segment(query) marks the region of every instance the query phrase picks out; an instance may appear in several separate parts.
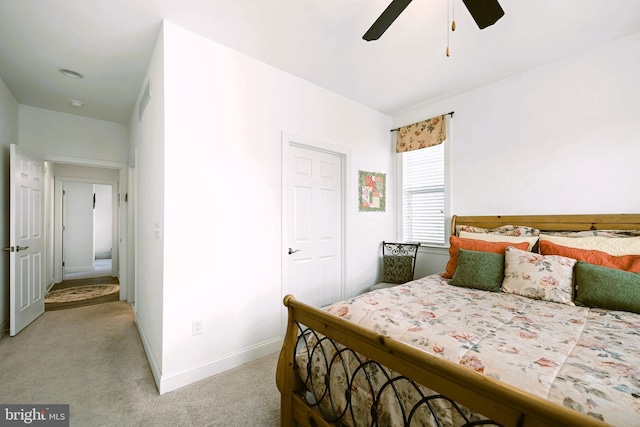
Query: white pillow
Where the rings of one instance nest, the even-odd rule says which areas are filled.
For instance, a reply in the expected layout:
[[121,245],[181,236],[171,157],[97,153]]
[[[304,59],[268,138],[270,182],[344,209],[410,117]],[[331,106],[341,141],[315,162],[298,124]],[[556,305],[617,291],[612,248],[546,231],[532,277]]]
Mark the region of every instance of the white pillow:
[[540,240],[546,240],[562,246],[573,248],[601,251],[613,256],[636,255],[640,255],[640,237],[616,238],[598,236],[576,237],[553,236],[540,234]]
[[458,234],[460,238],[465,238],[493,242],[521,243],[525,242],[529,244],[528,250],[531,251],[533,247],[538,241],[538,236],[514,236],[491,234],[481,233],[477,233],[462,231]]

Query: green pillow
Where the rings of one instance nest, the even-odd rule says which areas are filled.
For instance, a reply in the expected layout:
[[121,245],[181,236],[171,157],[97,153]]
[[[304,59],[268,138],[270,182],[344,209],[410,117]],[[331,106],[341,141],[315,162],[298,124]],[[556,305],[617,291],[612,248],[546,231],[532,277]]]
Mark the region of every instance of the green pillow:
[[401,284],[413,280],[413,256],[383,256],[383,282],[398,284]]
[[589,307],[598,307],[606,309],[626,311],[640,313],[640,274],[591,264],[579,260],[576,266],[576,281],[577,287],[576,304]]
[[458,261],[456,269],[450,283],[456,286],[471,288],[495,292],[500,292],[504,273],[504,255],[494,253],[459,249]]

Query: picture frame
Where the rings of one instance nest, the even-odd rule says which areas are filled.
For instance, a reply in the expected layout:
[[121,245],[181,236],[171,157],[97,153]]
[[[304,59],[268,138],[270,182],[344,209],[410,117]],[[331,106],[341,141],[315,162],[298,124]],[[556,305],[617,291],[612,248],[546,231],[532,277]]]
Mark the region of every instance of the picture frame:
[[359,171],[359,212],[385,212],[386,204],[386,174],[366,171]]

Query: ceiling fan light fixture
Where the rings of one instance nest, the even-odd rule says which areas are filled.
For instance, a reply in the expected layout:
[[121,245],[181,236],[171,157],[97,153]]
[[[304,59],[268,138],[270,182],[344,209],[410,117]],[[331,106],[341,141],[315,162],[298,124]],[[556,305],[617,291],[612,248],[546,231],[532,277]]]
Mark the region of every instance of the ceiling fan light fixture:
[[72,107],[76,108],[80,108],[84,105],[82,101],[76,100],[70,100],[69,102]]
[[[495,23],[504,15],[504,11],[497,0],[462,0],[480,29],[483,29]],[[411,2],[413,0],[393,0],[377,19],[364,35],[363,39],[367,41],[378,40],[381,36]],[[451,24],[451,31],[455,31],[455,22]]]
[[76,79],[80,79],[84,78],[84,75],[80,73],[73,70],[62,68],[58,69],[58,71],[65,76],[71,78]]

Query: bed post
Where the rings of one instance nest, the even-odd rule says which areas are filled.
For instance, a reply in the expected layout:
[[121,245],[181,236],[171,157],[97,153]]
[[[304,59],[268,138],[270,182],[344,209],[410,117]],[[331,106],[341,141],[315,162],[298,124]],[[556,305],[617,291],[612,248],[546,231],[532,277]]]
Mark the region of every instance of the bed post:
[[276,377],[276,382],[281,395],[281,409],[280,413],[281,419],[280,425],[283,427],[291,427],[294,425],[293,412],[293,399],[296,380],[294,368],[294,351],[296,344],[298,331],[298,327],[293,319],[292,310],[288,305],[288,300],[295,298],[291,295],[286,295],[284,299],[284,305],[287,306],[288,314],[287,326],[281,351],[279,356]]
[[452,215],[451,222],[451,227],[450,231],[452,236],[457,236],[456,231],[457,215]]

